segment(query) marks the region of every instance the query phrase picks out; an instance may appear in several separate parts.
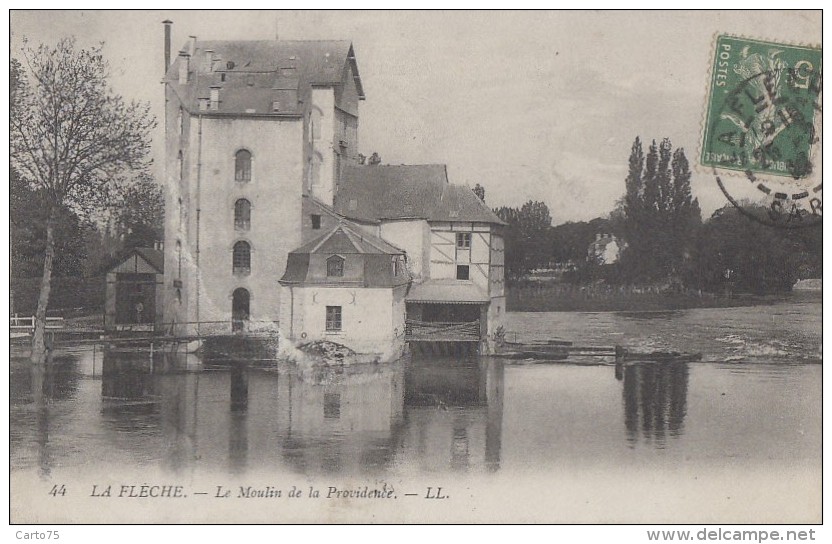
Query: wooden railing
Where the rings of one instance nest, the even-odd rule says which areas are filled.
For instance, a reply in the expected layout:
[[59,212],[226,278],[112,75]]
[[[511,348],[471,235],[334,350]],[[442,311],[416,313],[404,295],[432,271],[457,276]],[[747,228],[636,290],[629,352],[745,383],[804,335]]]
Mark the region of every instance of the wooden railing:
[[[10,317],[10,332],[26,333],[30,333],[34,332],[36,318],[34,316],[28,317],[23,317],[15,315]],[[64,328],[64,317],[46,317],[46,330],[60,330]]]
[[413,320],[407,320],[405,328],[405,339],[411,341],[480,341],[480,321],[466,322],[428,322]]

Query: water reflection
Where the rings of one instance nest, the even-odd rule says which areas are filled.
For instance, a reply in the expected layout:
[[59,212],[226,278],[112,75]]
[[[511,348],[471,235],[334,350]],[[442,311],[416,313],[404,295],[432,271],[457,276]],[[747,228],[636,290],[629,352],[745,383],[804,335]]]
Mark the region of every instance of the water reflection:
[[417,464],[431,470],[498,470],[500,463],[502,420],[503,368],[498,362],[441,360],[349,367],[327,367],[301,371],[293,367],[266,368],[237,360],[215,361],[201,372],[190,372],[178,361],[149,362],[147,355],[112,351],[104,355],[101,377],[101,412],[104,425],[112,431],[157,439],[142,443],[132,442],[122,446],[139,449],[138,456],[159,456],[163,466],[178,473],[200,465],[212,466],[238,475],[251,469],[272,468],[283,465],[297,473],[379,473],[398,466]]
[[405,378],[405,400],[407,424],[403,445],[406,450],[415,451],[422,471],[450,470],[466,471],[479,464],[492,471],[499,469],[500,459],[503,407],[504,367],[499,361],[479,360],[461,361],[453,360],[416,361],[407,367]]
[[311,372],[287,372],[278,386],[277,395],[278,421],[284,438],[280,450],[285,461],[295,470],[302,472],[321,472],[328,473],[346,471],[376,472],[391,465],[400,442],[400,434],[403,418],[402,363],[387,366],[322,368]]
[[627,441],[632,447],[638,442],[640,437],[660,448],[665,446],[667,437],[677,437],[682,434],[686,412],[689,369],[687,363],[644,363],[641,364],[616,365],[616,378],[623,380],[623,394],[624,422],[627,433]]

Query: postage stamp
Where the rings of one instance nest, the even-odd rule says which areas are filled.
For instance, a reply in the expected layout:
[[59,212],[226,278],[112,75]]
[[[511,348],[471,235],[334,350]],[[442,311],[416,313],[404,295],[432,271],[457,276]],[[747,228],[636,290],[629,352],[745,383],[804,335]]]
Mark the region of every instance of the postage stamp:
[[[726,35],[717,35],[709,83],[700,159],[700,164],[713,170],[715,174],[738,175],[756,186],[766,206],[779,219],[797,220],[816,219],[822,213],[820,176],[813,161],[820,143],[821,126],[822,50],[815,47],[785,44]],[[722,178],[718,177],[717,182],[729,200],[733,199]]]
[[702,165],[731,170],[746,171],[799,179],[810,173],[812,149],[819,141],[814,120],[821,115],[819,101],[822,73],[822,51],[817,48],[787,45],[722,35],[717,40],[711,80],[701,161]]

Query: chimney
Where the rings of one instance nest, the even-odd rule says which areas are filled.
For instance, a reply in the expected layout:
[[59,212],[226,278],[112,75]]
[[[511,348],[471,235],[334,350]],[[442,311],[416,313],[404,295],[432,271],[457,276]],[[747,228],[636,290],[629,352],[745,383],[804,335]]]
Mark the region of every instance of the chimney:
[[166,20],[162,22],[164,26],[164,71],[166,75],[168,69],[170,65],[170,58],[171,36],[171,29],[172,21]]
[[185,51],[180,51],[179,54],[179,84],[184,85],[188,83],[189,66],[190,60],[190,55]]
[[219,109],[219,92],[221,87],[217,85],[212,85],[210,88],[210,109],[215,111]]

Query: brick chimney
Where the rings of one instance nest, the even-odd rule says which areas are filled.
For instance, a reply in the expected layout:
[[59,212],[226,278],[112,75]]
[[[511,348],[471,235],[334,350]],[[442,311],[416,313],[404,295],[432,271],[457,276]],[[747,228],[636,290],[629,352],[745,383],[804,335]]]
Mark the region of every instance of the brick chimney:
[[184,85],[188,83],[188,77],[190,61],[190,55],[185,51],[179,51],[179,84]]
[[171,32],[172,21],[168,20],[163,20],[164,30],[164,69],[165,75],[170,65]]

